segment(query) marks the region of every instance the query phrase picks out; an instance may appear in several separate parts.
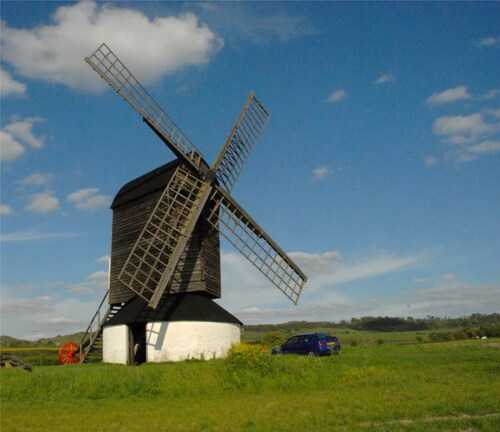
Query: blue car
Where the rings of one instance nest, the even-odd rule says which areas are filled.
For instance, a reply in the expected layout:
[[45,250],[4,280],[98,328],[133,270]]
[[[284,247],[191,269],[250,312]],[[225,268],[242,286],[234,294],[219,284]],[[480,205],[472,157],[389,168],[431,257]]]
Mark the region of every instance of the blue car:
[[286,341],[283,345],[273,348],[272,353],[275,354],[296,354],[314,356],[326,356],[339,354],[341,347],[340,341],[336,336],[332,336],[326,333],[308,333],[293,336]]

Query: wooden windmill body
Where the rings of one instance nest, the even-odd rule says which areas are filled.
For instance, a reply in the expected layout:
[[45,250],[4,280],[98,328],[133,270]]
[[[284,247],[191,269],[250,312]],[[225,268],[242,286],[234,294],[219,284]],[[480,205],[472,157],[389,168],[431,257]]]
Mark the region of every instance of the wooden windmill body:
[[116,311],[105,320],[103,334],[103,361],[130,364],[146,361],[173,361],[191,358],[210,358],[224,356],[231,344],[240,340],[241,322],[212,300],[221,297],[220,256],[220,233],[279,289],[296,304],[307,278],[298,267],[234,199],[230,193],[269,116],[252,91],[246,102],[216,161],[209,167],[198,150],[107,46],[103,43],[86,61],[128,102],[136,109],[148,125],[178,158],[126,184],[115,197],[112,205],[113,217],[109,296],[109,303]]

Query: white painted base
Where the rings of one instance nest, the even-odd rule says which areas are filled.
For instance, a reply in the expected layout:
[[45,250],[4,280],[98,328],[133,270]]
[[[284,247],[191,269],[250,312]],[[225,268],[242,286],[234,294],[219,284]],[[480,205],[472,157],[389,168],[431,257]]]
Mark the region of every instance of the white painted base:
[[115,326],[104,327],[103,332],[103,362],[112,363],[127,364],[129,353],[129,331],[127,325],[117,325]]
[[[190,321],[175,321],[173,322],[154,322],[146,324],[146,362],[182,361],[189,359],[205,359],[220,358],[225,356],[232,343],[239,342],[241,333],[240,325],[232,323],[225,323]],[[129,343],[128,334],[128,326],[124,325],[106,326],[103,333],[103,362],[128,364]]]

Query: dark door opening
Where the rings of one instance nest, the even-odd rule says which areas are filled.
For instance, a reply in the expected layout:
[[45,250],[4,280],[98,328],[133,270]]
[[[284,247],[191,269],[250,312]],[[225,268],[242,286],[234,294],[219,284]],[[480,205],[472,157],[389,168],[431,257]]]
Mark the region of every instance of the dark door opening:
[[146,323],[134,323],[129,325],[129,348],[129,365],[139,365],[146,362]]

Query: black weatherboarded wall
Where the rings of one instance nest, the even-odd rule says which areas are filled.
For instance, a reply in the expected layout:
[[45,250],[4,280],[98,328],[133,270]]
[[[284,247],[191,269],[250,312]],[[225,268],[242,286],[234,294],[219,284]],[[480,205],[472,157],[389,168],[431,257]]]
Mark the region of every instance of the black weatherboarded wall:
[[[109,303],[114,304],[128,301],[134,297],[134,293],[118,281],[118,276],[134,244],[142,230],[162,192],[167,185],[179,162],[175,160],[156,169],[124,185],[116,196],[111,207],[113,211]],[[171,293],[194,292],[204,292],[214,298],[219,298],[221,293],[220,268],[220,244],[218,231],[209,225],[203,212],[174,273],[171,283],[164,295]]]

